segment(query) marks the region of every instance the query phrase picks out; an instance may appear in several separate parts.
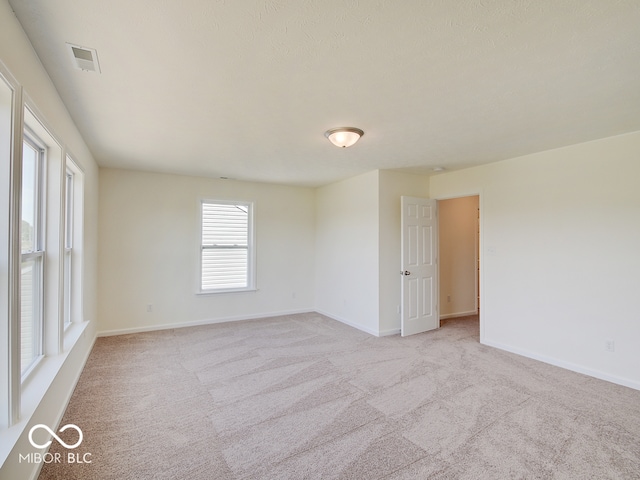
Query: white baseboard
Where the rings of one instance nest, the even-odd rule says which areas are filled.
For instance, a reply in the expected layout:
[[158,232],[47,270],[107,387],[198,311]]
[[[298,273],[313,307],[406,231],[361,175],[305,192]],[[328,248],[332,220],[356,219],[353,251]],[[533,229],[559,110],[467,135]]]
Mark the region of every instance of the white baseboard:
[[313,312],[313,309],[304,309],[300,310],[296,310],[266,313],[251,315],[234,316],[186,322],[161,324],[110,330],[100,331],[97,334],[98,337],[112,336],[162,330],[187,327],[215,324],[247,320],[251,320],[303,313]]
[[398,335],[401,333],[401,329],[397,328],[398,329],[392,329],[381,331],[379,332],[378,336],[381,337],[396,335]]
[[441,320],[453,318],[475,315],[478,313],[476,309],[471,311],[463,312],[452,313],[440,315]]
[[239,321],[247,320],[251,320],[304,313],[309,313],[316,312],[334,320],[367,333],[378,337],[394,335],[400,333],[400,329],[394,329],[383,331],[377,331],[317,309],[304,309],[297,310],[238,316],[209,319],[187,322],[152,325],[137,327],[99,331],[96,337],[103,337],[139,333],[178,328],[198,326]]
[[496,348],[513,353],[549,364],[572,371],[596,378],[637,390],[640,390],[640,382],[608,374],[603,372],[579,365],[549,357],[525,350],[513,347],[496,342],[489,341],[485,341],[480,343]]
[[382,336],[379,331],[372,329],[363,326],[337,316],[326,312],[321,310],[315,309],[316,312],[336,321],[342,323],[359,330],[377,337]]

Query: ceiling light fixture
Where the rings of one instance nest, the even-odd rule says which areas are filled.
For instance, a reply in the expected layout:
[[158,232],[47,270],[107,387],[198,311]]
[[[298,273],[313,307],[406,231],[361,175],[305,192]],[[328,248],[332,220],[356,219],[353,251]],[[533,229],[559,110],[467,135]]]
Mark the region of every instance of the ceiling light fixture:
[[352,127],[342,127],[329,130],[325,132],[325,137],[327,137],[335,146],[343,148],[351,146],[357,142],[364,133],[361,129],[356,128]]

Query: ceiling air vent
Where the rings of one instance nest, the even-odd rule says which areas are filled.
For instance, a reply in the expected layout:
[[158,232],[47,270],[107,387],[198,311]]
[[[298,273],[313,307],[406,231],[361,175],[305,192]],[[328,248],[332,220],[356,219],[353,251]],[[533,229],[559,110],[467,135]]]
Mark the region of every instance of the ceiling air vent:
[[73,65],[78,69],[85,71],[90,71],[100,73],[100,69],[98,61],[97,52],[95,49],[88,48],[66,43],[67,47],[72,59]]

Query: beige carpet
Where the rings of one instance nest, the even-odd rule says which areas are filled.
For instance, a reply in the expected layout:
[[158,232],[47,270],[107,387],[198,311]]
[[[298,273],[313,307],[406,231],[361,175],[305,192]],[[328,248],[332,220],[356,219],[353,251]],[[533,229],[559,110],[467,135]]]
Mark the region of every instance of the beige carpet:
[[[98,339],[61,424],[74,423],[82,429],[85,437],[76,454],[90,453],[91,464],[48,463],[42,470],[40,479],[361,479],[640,479],[640,392],[479,345],[477,317],[446,321],[440,330],[410,337],[376,338],[314,313],[259,320],[103,338]],[[54,442],[50,452],[67,452]]]

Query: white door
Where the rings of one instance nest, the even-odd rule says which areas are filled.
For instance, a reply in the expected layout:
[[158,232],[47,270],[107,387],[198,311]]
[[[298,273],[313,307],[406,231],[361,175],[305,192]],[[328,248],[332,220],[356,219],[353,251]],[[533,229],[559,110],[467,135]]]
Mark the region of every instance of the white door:
[[401,218],[402,228],[402,273],[402,296],[401,331],[402,337],[434,329],[439,328],[438,299],[437,240],[437,200],[401,196],[402,214]]

